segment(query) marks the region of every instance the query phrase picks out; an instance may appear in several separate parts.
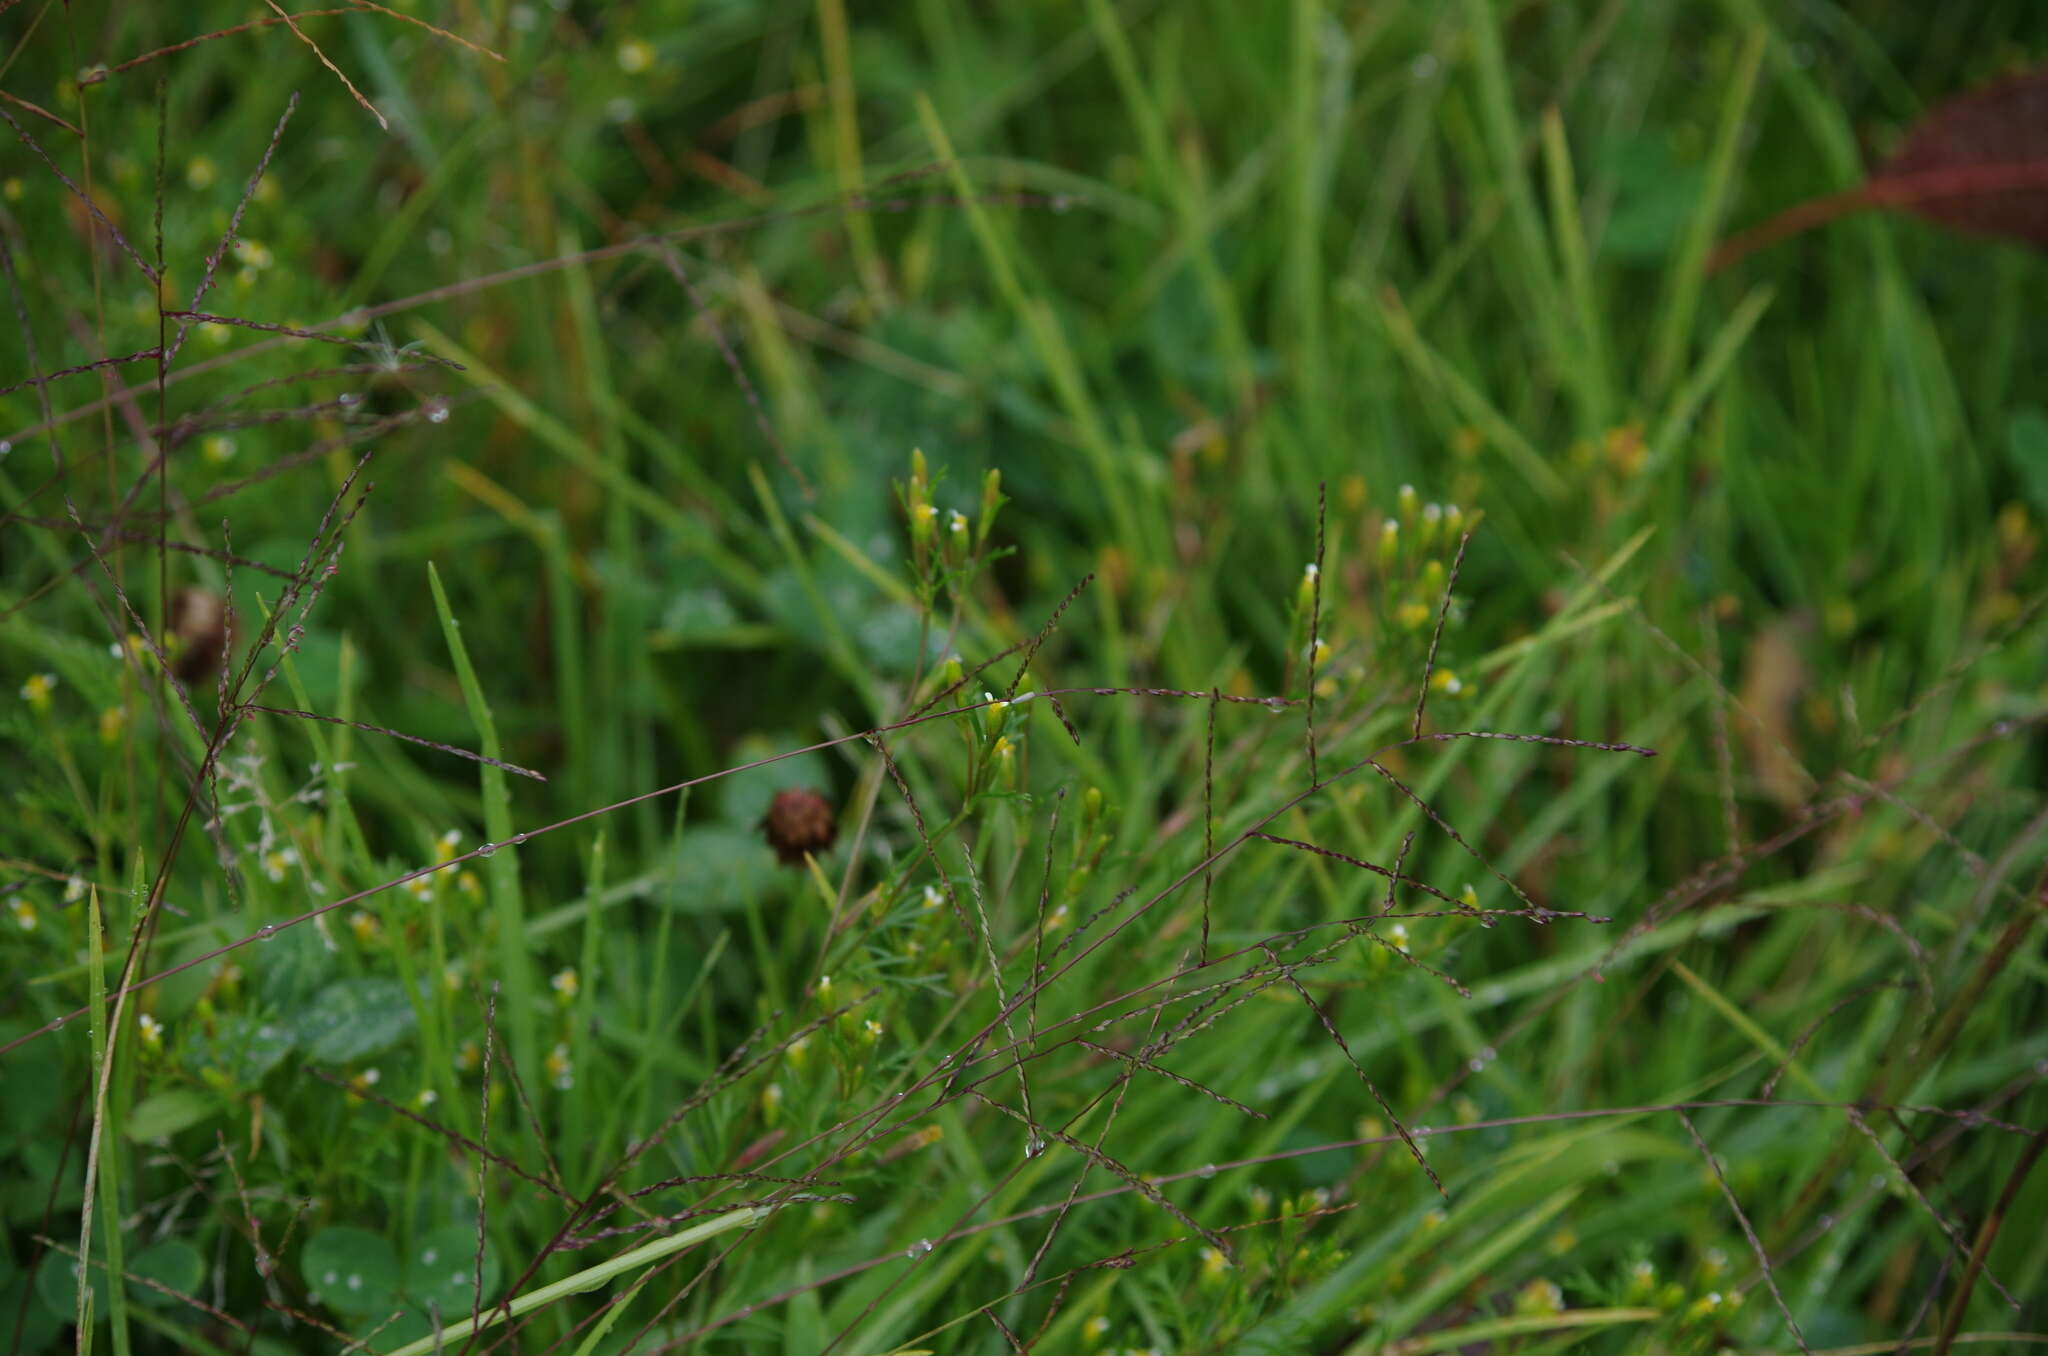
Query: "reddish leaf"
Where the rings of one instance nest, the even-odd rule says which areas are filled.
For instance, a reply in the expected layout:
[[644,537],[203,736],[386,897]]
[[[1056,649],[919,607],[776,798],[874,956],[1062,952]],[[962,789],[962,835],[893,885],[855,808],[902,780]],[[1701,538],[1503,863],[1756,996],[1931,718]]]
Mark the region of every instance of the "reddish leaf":
[[1901,149],[1858,189],[1807,200],[1722,243],[1708,264],[1714,271],[1755,250],[1861,209],[1880,208],[1902,209],[1956,230],[2018,240],[2048,249],[2048,68],[2032,71],[1948,102],[1916,126]]
[[1917,126],[1902,148],[1865,186],[1871,204],[1905,208],[1937,223],[1961,230],[2021,240],[2048,248],[2048,68],[1954,99]]

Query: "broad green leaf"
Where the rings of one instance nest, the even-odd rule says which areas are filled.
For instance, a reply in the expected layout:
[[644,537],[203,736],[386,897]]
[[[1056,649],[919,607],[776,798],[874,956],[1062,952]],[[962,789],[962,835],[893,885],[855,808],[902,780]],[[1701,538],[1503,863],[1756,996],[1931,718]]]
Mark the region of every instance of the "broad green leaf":
[[401,1280],[400,1262],[391,1244],[377,1234],[347,1225],[324,1229],[308,1240],[301,1254],[301,1274],[312,1299],[341,1314],[362,1315],[386,1311],[397,1305]]
[[166,1139],[216,1113],[222,1107],[218,1098],[201,1090],[185,1088],[160,1093],[145,1099],[132,1109],[122,1132],[133,1142],[144,1143]]
[[388,978],[360,978],[338,981],[326,987],[300,1015],[295,1025],[297,1038],[312,1059],[326,1063],[343,1063],[372,1056],[392,1047],[413,1032],[417,1016],[400,982]]

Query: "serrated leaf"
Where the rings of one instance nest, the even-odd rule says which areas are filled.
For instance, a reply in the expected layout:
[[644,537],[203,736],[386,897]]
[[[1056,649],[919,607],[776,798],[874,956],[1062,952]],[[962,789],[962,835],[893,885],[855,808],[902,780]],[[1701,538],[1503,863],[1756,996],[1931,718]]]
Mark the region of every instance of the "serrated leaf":
[[210,1029],[202,1029],[184,1046],[183,1061],[186,1067],[197,1075],[213,1069],[227,1076],[236,1086],[253,1087],[293,1050],[297,1043],[294,1031],[285,1023],[239,1014],[217,1018]]
[[217,1097],[196,1089],[175,1089],[146,1098],[133,1107],[123,1128],[124,1135],[133,1142],[144,1143],[165,1139],[208,1118],[221,1108]]
[[360,978],[337,981],[321,991],[293,1024],[298,1040],[312,1059],[326,1063],[346,1063],[383,1052],[411,1034],[417,1017],[403,986],[396,979]]
[[341,1314],[362,1315],[389,1310],[397,1304],[402,1272],[395,1248],[381,1236],[359,1228],[337,1225],[323,1230],[309,1239],[301,1253],[301,1278],[316,1301]]
[[334,958],[313,927],[300,927],[281,930],[263,942],[251,965],[261,967],[260,992],[271,1010],[287,1012],[294,1010],[314,993],[331,973]]

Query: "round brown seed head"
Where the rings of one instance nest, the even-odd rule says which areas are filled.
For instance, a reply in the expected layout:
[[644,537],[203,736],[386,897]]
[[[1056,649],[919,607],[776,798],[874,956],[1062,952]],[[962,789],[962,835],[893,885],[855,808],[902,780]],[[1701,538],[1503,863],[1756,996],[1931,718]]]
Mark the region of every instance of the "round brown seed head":
[[822,794],[808,788],[787,788],[776,794],[761,825],[769,844],[784,864],[800,864],[807,853],[818,854],[829,848],[836,836],[837,826],[833,806]]

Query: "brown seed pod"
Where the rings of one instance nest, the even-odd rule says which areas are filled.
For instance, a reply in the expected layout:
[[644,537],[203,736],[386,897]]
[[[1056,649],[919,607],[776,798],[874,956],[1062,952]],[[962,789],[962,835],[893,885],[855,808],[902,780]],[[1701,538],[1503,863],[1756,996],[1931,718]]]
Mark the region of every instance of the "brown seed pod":
[[829,800],[810,788],[787,788],[777,792],[761,824],[767,841],[783,864],[800,865],[807,854],[820,854],[830,847],[837,833],[836,816]]

